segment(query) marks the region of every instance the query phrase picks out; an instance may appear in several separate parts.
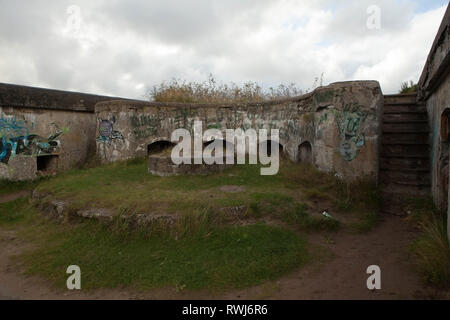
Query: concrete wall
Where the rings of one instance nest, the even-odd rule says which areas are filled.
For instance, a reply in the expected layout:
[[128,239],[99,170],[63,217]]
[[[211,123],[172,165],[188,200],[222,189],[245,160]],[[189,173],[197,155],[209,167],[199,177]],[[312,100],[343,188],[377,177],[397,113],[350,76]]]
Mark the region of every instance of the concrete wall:
[[97,153],[102,162],[109,162],[147,155],[147,146],[157,141],[170,141],[171,133],[178,128],[186,128],[192,132],[194,120],[203,121],[203,130],[210,128],[220,129],[225,137],[225,129],[241,128],[245,130],[251,128],[256,129],[280,129],[280,142],[291,159],[297,160],[299,156],[299,146],[306,141],[312,145],[312,161],[322,171],[335,172],[344,178],[353,179],[363,176],[370,176],[377,180],[378,172],[378,155],[381,117],[383,98],[379,84],[375,81],[353,81],[335,83],[300,97],[285,100],[235,105],[155,103],[131,101],[112,101],[98,103],[95,108],[97,119]]
[[446,110],[450,110],[450,75],[448,75],[440,86],[430,95],[426,101],[426,105],[429,116],[429,120],[431,131],[430,141],[431,151],[431,190],[434,200],[438,207],[443,208],[447,207],[449,167],[449,140],[445,139],[441,134],[441,130],[444,133],[445,117]]
[[86,161],[90,154],[95,155],[96,118],[93,110],[96,102],[115,98],[70,92],[4,84],[0,84],[0,178],[16,180],[34,179],[39,165],[45,163],[46,168],[53,171],[63,171],[81,165]]
[[[446,210],[450,213],[449,199],[450,195],[449,180],[450,171],[449,162],[449,149],[450,141],[449,137],[450,101],[450,4],[445,14],[431,49],[418,84],[419,90],[419,101],[425,103],[429,117],[429,124],[432,129],[430,137],[431,153],[431,172],[432,182],[431,191],[436,205],[441,209]],[[448,233],[450,239],[450,219],[447,219],[448,223]]]

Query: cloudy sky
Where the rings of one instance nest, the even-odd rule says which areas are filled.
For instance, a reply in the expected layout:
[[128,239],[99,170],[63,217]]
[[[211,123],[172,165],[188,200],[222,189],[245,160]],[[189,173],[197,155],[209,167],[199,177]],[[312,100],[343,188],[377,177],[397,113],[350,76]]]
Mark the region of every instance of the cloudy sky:
[[303,90],[313,86],[314,79],[323,73],[323,84],[344,80],[375,79],[380,81],[384,93],[397,93],[402,81],[409,80],[417,81],[449,0],[301,0],[70,0],[0,0],[0,82],[19,84],[143,99],[146,88],[174,77],[191,81],[205,81],[211,72],[220,81],[242,83],[246,81],[256,81],[265,87],[294,82]]

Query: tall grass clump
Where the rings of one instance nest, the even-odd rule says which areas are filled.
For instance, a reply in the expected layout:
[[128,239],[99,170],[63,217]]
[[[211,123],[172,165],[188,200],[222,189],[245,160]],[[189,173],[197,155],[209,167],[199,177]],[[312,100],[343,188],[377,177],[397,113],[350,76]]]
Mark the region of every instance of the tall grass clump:
[[412,244],[411,249],[415,253],[419,270],[427,282],[438,288],[445,289],[450,289],[450,246],[446,229],[446,214],[436,209],[431,199],[427,198],[410,199],[411,220],[418,225],[421,231],[421,236]]
[[413,93],[417,92],[418,86],[416,83],[415,85],[413,81],[410,81],[409,83],[406,81],[401,83],[401,88],[399,91],[400,94],[404,94]]
[[188,82],[188,81],[174,78],[168,82],[163,82],[148,89],[146,95],[149,100],[155,102],[203,103],[233,103],[256,102],[268,100],[287,98],[304,94],[304,91],[298,88],[295,83],[285,84],[281,84],[277,87],[271,87],[265,90],[256,82],[249,81],[240,85],[233,82],[229,83],[219,82],[210,74],[207,80],[203,82]]

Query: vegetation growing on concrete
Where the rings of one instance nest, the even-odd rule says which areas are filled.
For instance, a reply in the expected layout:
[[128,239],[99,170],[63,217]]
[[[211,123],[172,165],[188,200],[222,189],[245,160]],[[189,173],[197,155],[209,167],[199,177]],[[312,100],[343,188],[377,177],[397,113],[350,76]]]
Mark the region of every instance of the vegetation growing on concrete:
[[[188,82],[185,80],[173,79],[168,82],[163,82],[150,88],[147,93],[147,97],[152,101],[157,102],[203,103],[230,103],[257,102],[267,100],[285,98],[301,95],[305,93],[293,83],[287,85],[281,84],[277,87],[271,87],[265,91],[258,83],[250,81],[240,85],[233,82],[228,84],[224,83],[220,83],[210,74],[206,82]],[[317,86],[317,78],[314,86]]]
[[408,83],[407,81],[403,82],[402,82],[400,91],[398,92],[401,94],[405,94],[418,92],[417,91],[418,86],[416,82],[416,85],[412,80]]

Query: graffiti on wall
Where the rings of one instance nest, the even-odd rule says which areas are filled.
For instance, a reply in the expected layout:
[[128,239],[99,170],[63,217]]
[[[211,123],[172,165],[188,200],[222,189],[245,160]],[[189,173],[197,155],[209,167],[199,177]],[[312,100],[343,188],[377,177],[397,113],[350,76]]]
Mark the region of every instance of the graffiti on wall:
[[115,117],[113,116],[112,118],[107,120],[103,119],[99,119],[99,134],[98,141],[103,142],[109,142],[116,139],[120,139],[123,140],[124,138],[122,134],[118,131],[114,129]]
[[54,132],[45,138],[35,134],[30,134],[25,122],[12,117],[2,116],[0,119],[0,162],[7,164],[10,158],[18,154],[34,156],[50,154],[54,153],[56,149],[60,146],[60,141],[57,139],[65,132],[55,123],[51,123]]
[[362,133],[360,129],[367,115],[359,110],[358,104],[351,104],[344,106],[343,111],[336,111],[335,114],[339,131],[340,142],[339,147],[339,152],[346,161],[351,161],[357,157],[360,149],[365,143],[365,138],[364,133]]

